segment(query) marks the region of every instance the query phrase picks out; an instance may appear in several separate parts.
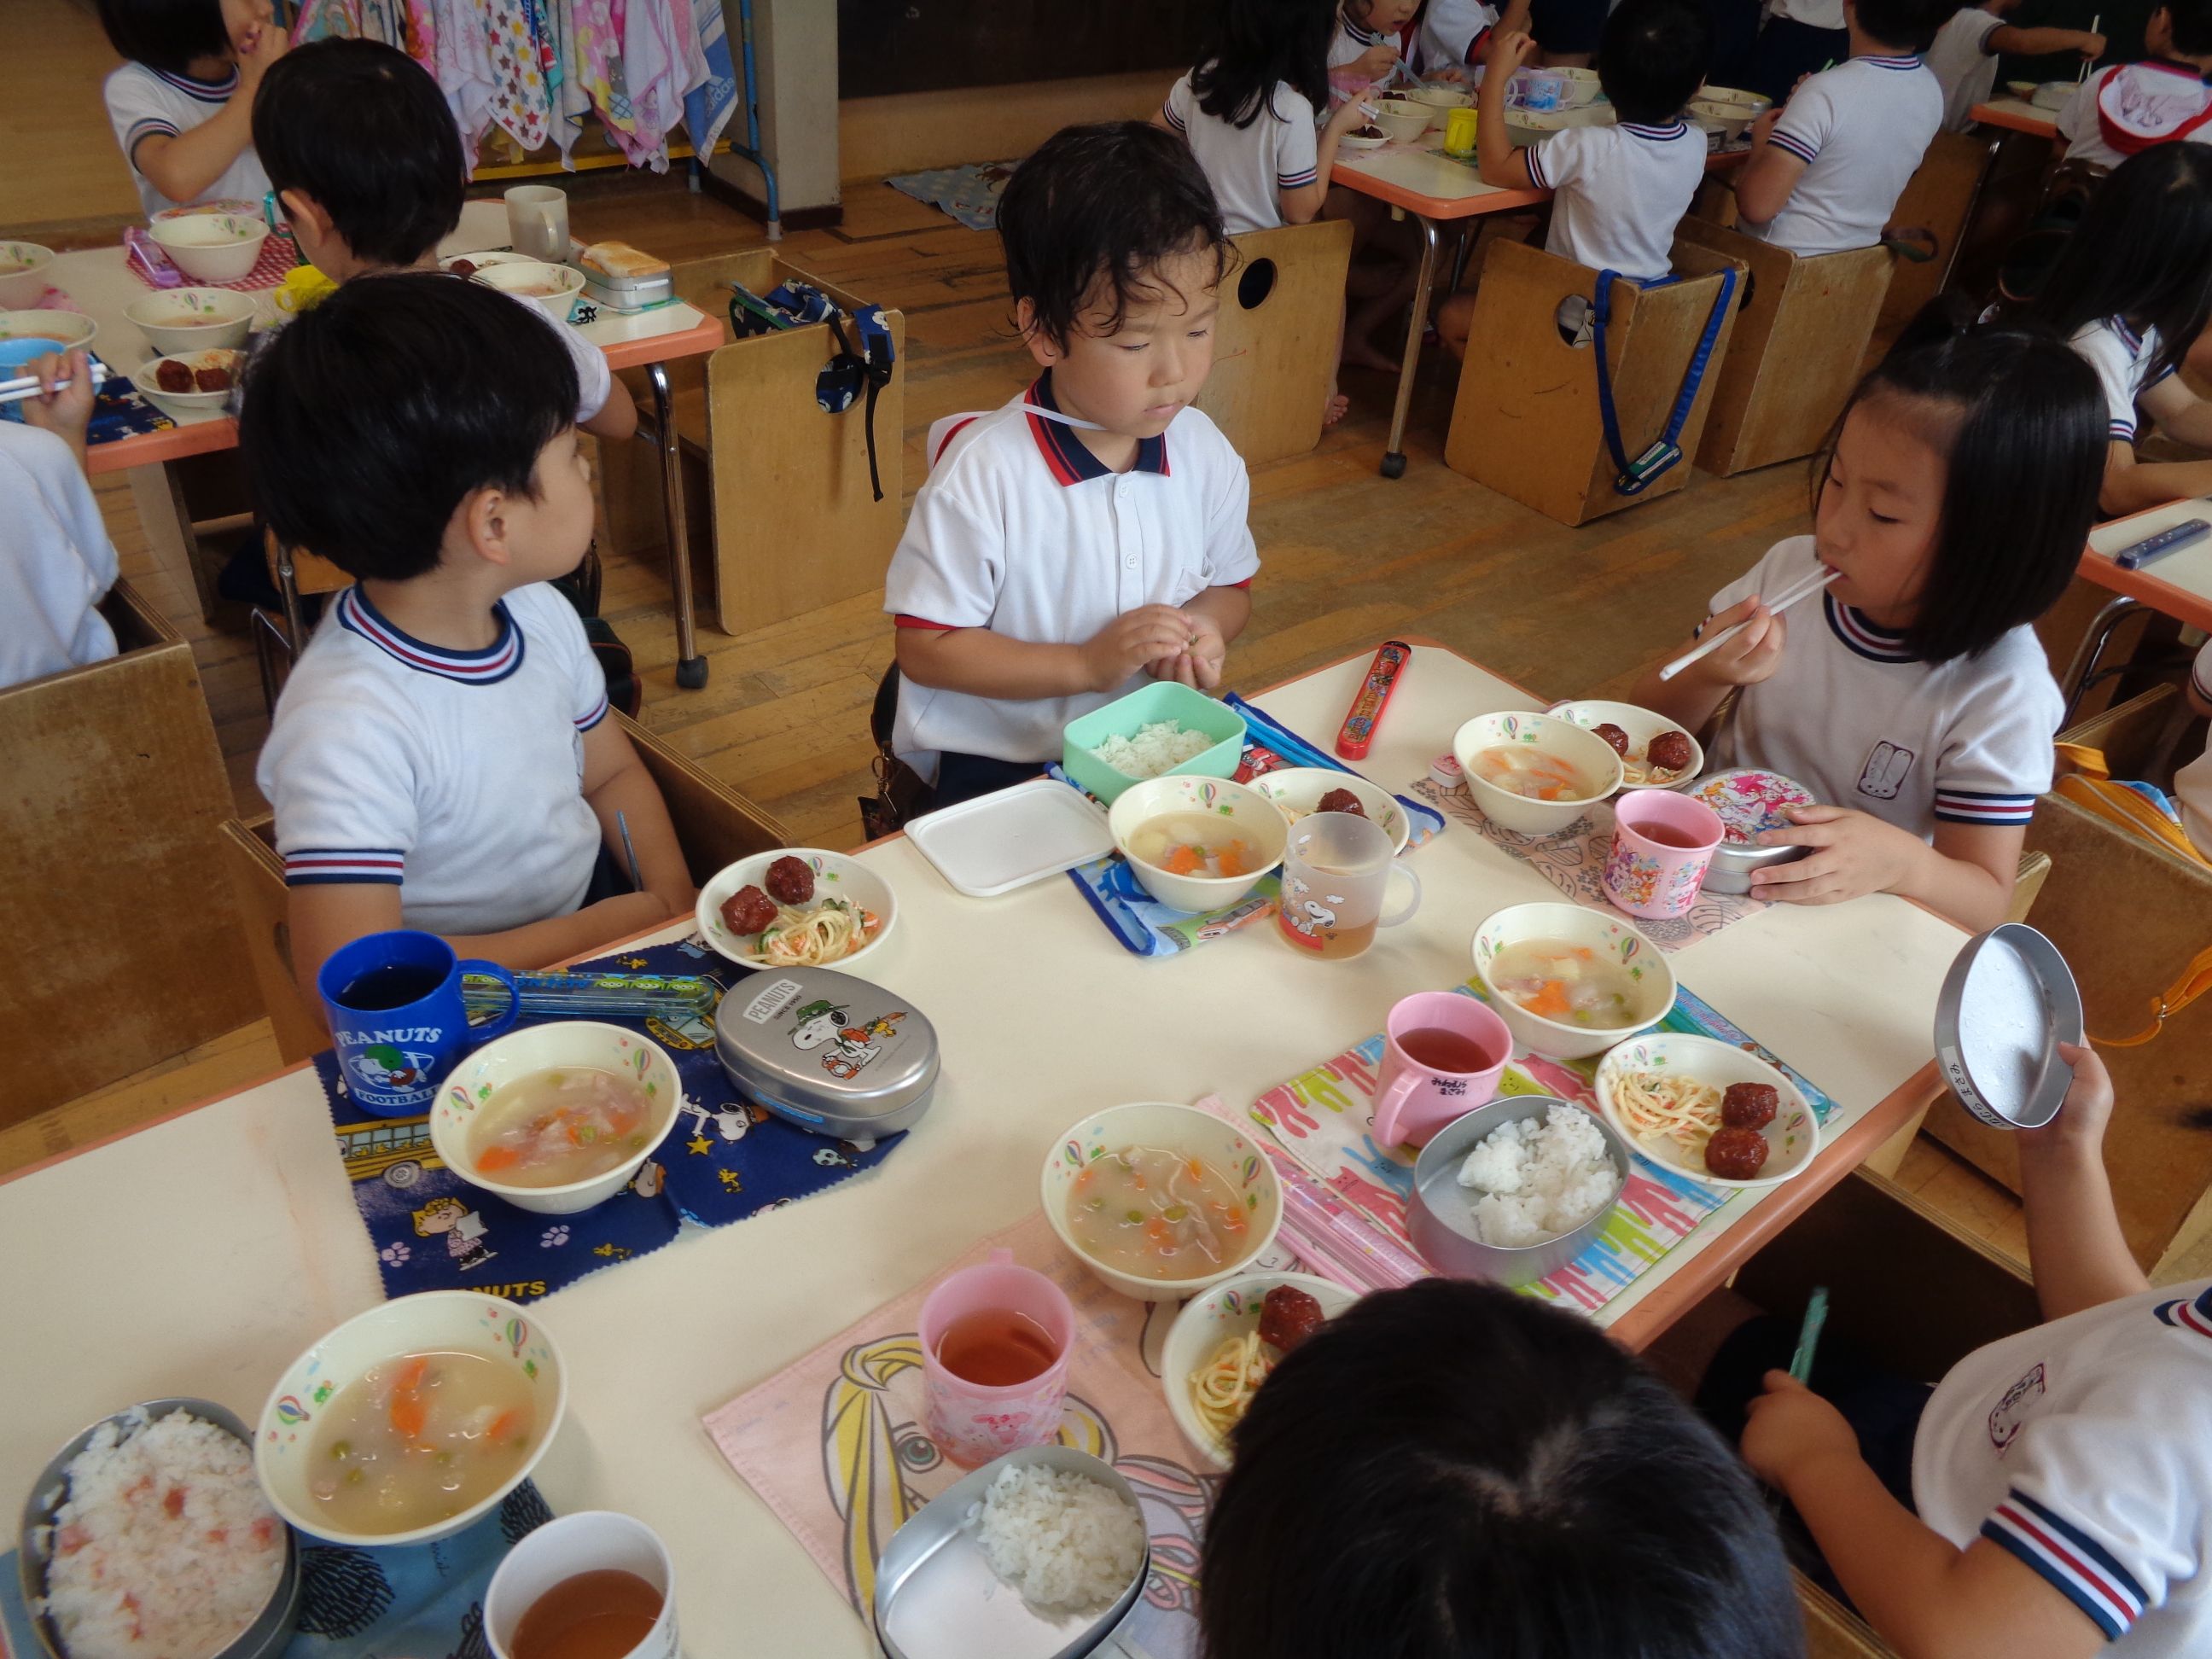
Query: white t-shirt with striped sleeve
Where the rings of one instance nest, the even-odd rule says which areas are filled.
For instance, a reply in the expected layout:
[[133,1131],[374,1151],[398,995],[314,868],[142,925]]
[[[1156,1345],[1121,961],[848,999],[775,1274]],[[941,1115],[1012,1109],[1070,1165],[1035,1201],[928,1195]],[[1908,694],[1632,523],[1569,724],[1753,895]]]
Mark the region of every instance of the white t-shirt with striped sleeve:
[[552,586],[537,583],[509,592],[497,608],[501,632],[490,647],[455,653],[414,639],[387,622],[357,586],[343,592],[319,626],[283,690],[256,779],[271,805],[288,884],[398,883],[405,926],[449,935],[498,932],[577,909],[587,892],[602,834],[582,793],[583,734],[607,717],[605,679],[574,607]]
[[1317,177],[1317,147],[1315,112],[1309,100],[1286,82],[1277,82],[1248,125],[1241,127],[1201,109],[1188,74],[1176,82],[1163,107],[1164,119],[1185,139],[1214,192],[1228,232],[1232,234],[1282,226],[1279,192],[1313,184]]
[[[2011,826],[2028,823],[2037,798],[2052,781],[2054,738],[2064,705],[2033,629],[2015,628],[1980,654],[1933,665],[1917,659],[1856,611],[1824,594],[1790,611],[1783,659],[1769,679],[1743,690],[1728,731],[1715,746],[1713,767],[1752,766],[1771,769],[1801,782],[1822,802],[1862,811],[1926,839],[1939,822]],[[1753,593],[1777,594],[1815,570],[1814,538],[1802,535],[1777,544],[1751,572],[1713,597],[1715,615]]]
[[1433,76],[1444,70],[1456,68],[1467,76],[1481,64],[1490,36],[1500,17],[1500,10],[1485,0],[1430,0],[1423,12],[1416,40],[1417,69],[1425,76]]
[[[150,136],[178,137],[219,114],[238,88],[239,77],[234,67],[222,82],[205,82],[134,63],[126,63],[108,76],[102,92],[112,125],[148,216],[185,203],[172,202],[138,171],[135,157],[138,143]],[[216,179],[191,201],[235,199],[259,204],[271,185],[250,143]]]
[[1547,251],[1596,270],[1611,270],[1628,277],[1651,280],[1670,274],[1673,237],[1703,176],[1708,152],[1705,136],[1679,119],[1662,125],[1634,124],[1570,128],[1528,148],[1524,152],[1532,183],[1555,192]]
[[1912,1484],[1916,1510],[1929,1527],[1962,1549],[1979,1535],[2008,1551],[2073,1603],[2129,1659],[2179,1659],[2212,1652],[2212,1282],[2198,1279],[2103,1304],[2000,1340],[1972,1352],[1938,1383],[1923,1414],[1914,1441]]
[[2147,377],[2148,368],[2160,349],[2158,331],[2148,329],[2137,333],[2124,319],[2116,317],[2077,329],[2069,343],[2094,369],[2108,405],[2108,435],[2112,440],[2132,442],[2139,428],[2136,403],[2142,392],[2175,372],[2169,368],[2155,377]]
[[1875,246],[1944,117],[1942,86],[1918,57],[1860,56],[1808,78],[1791,95],[1768,142],[1807,163],[1784,208],[1765,225],[1741,224],[1743,233],[1805,256]]
[[1973,125],[1972,107],[1987,100],[1994,90],[1997,64],[1997,52],[1990,39],[2004,21],[1997,15],[1971,3],[1954,15],[1941,30],[1925,60],[1942,87],[1945,94],[1944,131],[1965,132]]

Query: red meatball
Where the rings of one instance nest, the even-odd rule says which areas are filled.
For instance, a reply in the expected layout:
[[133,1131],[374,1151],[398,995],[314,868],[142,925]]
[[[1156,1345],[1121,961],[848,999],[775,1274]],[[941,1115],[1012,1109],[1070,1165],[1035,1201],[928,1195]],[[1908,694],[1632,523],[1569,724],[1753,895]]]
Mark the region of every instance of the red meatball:
[[213,392],[230,390],[233,381],[231,372],[227,367],[217,366],[200,368],[194,372],[195,388],[200,392]]
[[766,872],[764,884],[769,894],[781,903],[790,905],[804,904],[813,899],[815,890],[815,875],[811,866],[798,857],[786,856],[774,861]]
[[735,933],[756,935],[776,921],[777,906],[759,887],[747,885],[723,903],[721,912],[724,921]]
[[1594,735],[1604,740],[1620,755],[1625,757],[1629,752],[1630,740],[1626,732],[1618,726],[1611,723],[1602,723],[1592,728]]
[[1723,1123],[1729,1127],[1758,1130],[1772,1121],[1778,1109],[1778,1092],[1773,1085],[1756,1083],[1739,1083],[1729,1085],[1724,1095],[1721,1109]]
[[186,393],[194,390],[195,373],[187,364],[166,359],[157,363],[155,377],[157,386],[165,392]]
[[454,259],[447,268],[449,273],[465,279],[473,276],[477,268],[474,262],[464,258]]
[[1725,1179],[1747,1180],[1757,1177],[1770,1153],[1765,1139],[1757,1129],[1729,1126],[1715,1132],[1706,1143],[1705,1155],[1705,1166],[1712,1173]]
[[1326,1322],[1320,1304],[1309,1293],[1293,1285],[1277,1285],[1266,1294],[1258,1333],[1261,1341],[1285,1355],[1307,1340]]
[[1317,811],[1346,813],[1364,817],[1367,817],[1358,797],[1346,788],[1334,788],[1323,794],[1320,799],[1316,808]]
[[1668,731],[1653,738],[1647,747],[1647,761],[1650,766],[1670,771],[1684,771],[1692,764],[1693,755],[1691,741],[1687,735],[1679,731]]

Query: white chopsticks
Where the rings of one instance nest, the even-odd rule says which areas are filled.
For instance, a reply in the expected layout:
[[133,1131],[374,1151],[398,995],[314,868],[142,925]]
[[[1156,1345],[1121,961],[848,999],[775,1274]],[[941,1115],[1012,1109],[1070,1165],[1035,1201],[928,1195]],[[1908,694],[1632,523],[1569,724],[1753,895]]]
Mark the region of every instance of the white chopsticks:
[[[1837,569],[1823,565],[1814,573],[1796,581],[1765,605],[1770,614],[1779,613],[1826,586],[1840,574]],[[1689,666],[1703,659],[1740,632],[1746,623],[1738,623],[1717,633],[1661,669],[1659,678],[1662,682],[1669,681]]]
[[[2085,81],[2087,73],[2094,60],[2086,57],[2077,71],[2077,86]],[[2101,13],[2094,15],[2088,32],[2094,33],[2100,33],[2101,23]]]
[[[0,381],[0,404],[20,402],[42,394],[41,384],[36,375],[28,375]],[[90,366],[93,383],[97,389],[109,376],[104,365],[96,362]],[[59,391],[67,387],[71,380],[64,379],[56,382],[54,390]]]

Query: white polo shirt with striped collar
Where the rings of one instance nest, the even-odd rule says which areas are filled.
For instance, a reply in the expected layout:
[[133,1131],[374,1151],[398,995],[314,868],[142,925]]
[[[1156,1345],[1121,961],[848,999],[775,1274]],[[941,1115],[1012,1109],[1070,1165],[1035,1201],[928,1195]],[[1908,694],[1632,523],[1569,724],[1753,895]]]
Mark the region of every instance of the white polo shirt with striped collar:
[[[178,137],[220,114],[240,85],[235,66],[219,82],[204,82],[131,61],[112,72],[103,85],[103,97],[115,135],[148,216],[183,204],[171,201],[137,167],[136,151],[141,142],[152,136]],[[270,184],[250,143],[193,201],[238,200],[252,203],[257,214]]]
[[1163,118],[1183,138],[1213,190],[1227,231],[1233,235],[1283,225],[1279,192],[1314,184],[1317,177],[1316,113],[1309,100],[1286,82],[1278,82],[1261,99],[1250,123],[1242,127],[1202,109],[1188,73],[1174,84],[1162,109]]
[[[940,420],[929,433],[930,474],[917,495],[887,575],[885,608],[902,627],[949,630],[981,627],[1030,643],[1081,644],[1120,616],[1152,604],[1182,605],[1209,587],[1248,585],[1260,565],[1248,520],[1249,481],[1243,460],[1204,412],[1186,407],[1161,437],[1143,441],[1129,472],[1110,472],[1068,426],[1036,410],[1056,412],[1049,371],[998,410]],[[1025,763],[1058,759],[1065,724],[1146,684],[1141,673],[1108,691],[1030,700],[999,699],[902,683],[893,738],[894,751],[933,782],[939,753],[951,751]]]
[[2136,403],[2143,391],[2169,377],[2175,371],[2170,368],[2154,376],[2148,374],[2148,368],[2160,349],[2160,335],[2154,328],[2137,331],[2124,318],[2116,317],[2079,328],[2069,341],[2075,351],[2087,361],[2094,370],[2108,407],[2108,437],[2114,441],[2133,442],[2140,426]]
[[452,652],[412,638],[384,618],[358,586],[342,592],[311,639],[283,689],[255,776],[272,807],[287,884],[368,883],[398,884],[404,925],[447,935],[499,932],[577,909],[587,891],[602,836],[582,793],[583,734],[607,717],[605,680],[573,605],[550,585],[535,584],[510,592],[495,608],[501,626],[493,645],[475,652]]
[[1524,151],[1532,183],[1555,192],[1547,251],[1596,270],[1612,270],[1623,276],[1650,282],[1670,274],[1673,237],[1704,175],[1708,150],[1705,137],[1679,118],[1664,124],[1620,123],[1614,125],[1570,128],[1530,146]]
[[1941,82],[1917,56],[1867,55],[1810,76],[1791,94],[1768,141],[1807,164],[1784,209],[1765,225],[1741,224],[1742,233],[1805,256],[1871,246],[1879,242],[1890,215],[1943,120],[1944,96]]

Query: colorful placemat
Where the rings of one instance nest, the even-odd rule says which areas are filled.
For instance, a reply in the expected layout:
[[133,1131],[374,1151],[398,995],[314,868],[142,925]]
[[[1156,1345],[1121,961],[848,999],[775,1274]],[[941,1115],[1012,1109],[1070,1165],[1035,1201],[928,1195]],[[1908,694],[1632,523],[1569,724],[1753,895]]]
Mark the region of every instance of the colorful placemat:
[[884,181],[889,186],[948,214],[968,229],[988,231],[995,228],[998,199],[1018,162],[1011,161],[964,165],[889,177]]
[[[483,1291],[526,1303],[552,1293],[586,1274],[659,1249],[689,1228],[714,1229],[809,1198],[883,1162],[904,1138],[895,1134],[868,1149],[812,1135],[741,1099],[714,1054],[713,1025],[699,1018],[676,1024],[655,1019],[611,1021],[649,1036],[668,1052],[678,1072],[684,1099],[675,1125],[631,1185],[607,1201],[575,1215],[550,1216],[520,1209],[468,1183],[435,1157],[425,1116],[393,1119],[370,1115],[352,1104],[328,1051],[316,1059],[338,1146],[387,1297],[455,1287]],[[705,975],[723,983],[741,973],[693,939],[599,957],[579,969]]]
[[[490,1651],[483,1629],[483,1601],[490,1578],[510,1548],[553,1515],[532,1483],[526,1480],[503,1500],[498,1510],[452,1537],[420,1546],[372,1549],[331,1546],[301,1536],[302,1590],[295,1636],[283,1650],[283,1659],[480,1659]],[[42,1653],[21,1595],[16,1554],[0,1555],[0,1636],[11,1659],[32,1659]]]
[[[1540,874],[1565,897],[1586,908],[1618,918],[1625,915],[1607,899],[1601,882],[1612,843],[1613,818],[1610,806],[1601,806],[1565,832],[1536,838],[1495,824],[1482,812],[1464,785],[1449,790],[1425,778],[1411,785],[1412,793]],[[1638,931],[1665,951],[1674,951],[1716,935],[1735,922],[1767,909],[1769,902],[1748,896],[1701,891],[1686,915],[1672,919],[1626,918]]]
[[[1379,1146],[1372,1138],[1370,1103],[1379,1087],[1384,1037],[1379,1032],[1259,1097],[1248,1113],[1293,1159],[1402,1247],[1411,1249],[1404,1208],[1412,1189],[1413,1161],[1404,1148]],[[1595,1241],[1573,1263],[1527,1289],[1533,1294],[1592,1314],[1603,1309],[1694,1231],[1700,1223],[1743,1195],[1741,1189],[1712,1189],[1638,1154],[1613,1215]],[[1834,1108],[1829,1097],[1688,991],[1679,989],[1675,1006],[1656,1029],[1706,1036],[1747,1049],[1790,1076],[1824,1123]],[[1592,1083],[1596,1060],[1564,1061],[1534,1056],[1517,1047],[1498,1092],[1502,1097],[1546,1093],[1595,1108]],[[1471,981],[1450,988],[1479,1000],[1483,993]]]
[[273,232],[264,240],[255,263],[244,277],[225,282],[205,282],[186,276],[143,228],[133,226],[125,230],[125,264],[137,280],[152,290],[188,286],[204,287],[246,292],[272,289],[281,285],[288,273],[299,263],[295,244],[286,231]]

